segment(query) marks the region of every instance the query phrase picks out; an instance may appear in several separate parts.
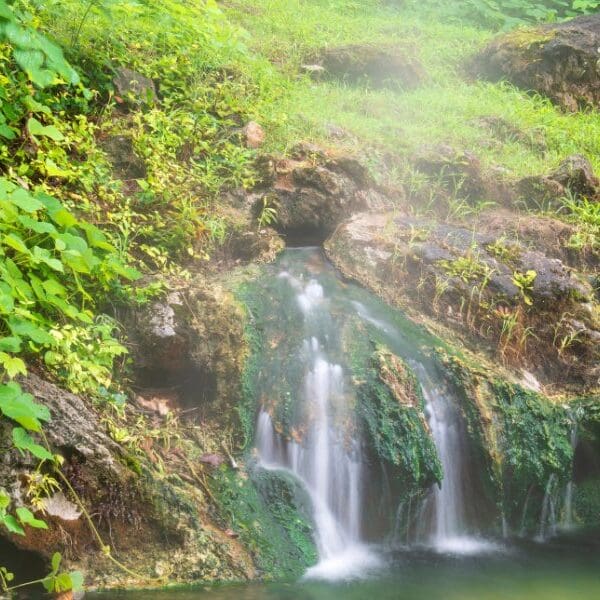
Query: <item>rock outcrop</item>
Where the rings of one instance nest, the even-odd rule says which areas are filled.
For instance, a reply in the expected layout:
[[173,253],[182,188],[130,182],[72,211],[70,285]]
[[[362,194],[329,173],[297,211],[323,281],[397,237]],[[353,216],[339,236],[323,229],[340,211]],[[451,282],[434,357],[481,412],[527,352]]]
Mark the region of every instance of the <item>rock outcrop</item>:
[[259,217],[266,207],[271,207],[275,214],[274,227],[291,241],[297,240],[320,242],[329,236],[342,221],[355,212],[368,209],[381,209],[389,205],[389,200],[382,192],[378,191],[367,170],[355,157],[331,155],[319,147],[304,144],[296,148],[288,159],[266,158],[263,165],[264,178],[253,194],[255,212]]
[[173,398],[178,405],[193,411],[193,417],[208,417],[218,414],[222,422],[235,415],[233,408],[239,398],[241,376],[246,348],[243,330],[243,318],[239,308],[229,293],[217,284],[209,284],[200,277],[191,283],[170,292],[161,300],[154,301],[124,317],[135,370],[141,395],[161,395]]
[[318,52],[313,62],[324,70],[317,71],[320,77],[328,77],[350,83],[366,83],[377,88],[388,87],[410,89],[417,87],[425,76],[423,67],[415,57],[408,55],[406,51],[400,48],[362,44],[355,44],[328,48]]
[[600,324],[593,290],[586,277],[570,268],[559,259],[546,256],[543,251],[529,248],[516,238],[502,232],[486,233],[469,228],[431,222],[389,213],[363,213],[355,216],[339,228],[326,245],[328,255],[343,273],[376,291],[388,301],[408,307],[414,306],[464,335],[466,341],[485,342],[493,353],[497,353],[509,364],[528,369],[548,383],[571,382],[593,387],[598,385],[600,376],[599,361]]
[[589,15],[561,23],[552,24],[530,29],[519,30],[502,35],[494,40],[476,57],[473,67],[476,74],[494,81],[507,80],[527,91],[534,91],[549,97],[555,102],[570,111],[586,108],[598,108],[600,104],[600,66],[598,49],[600,45],[600,15]]

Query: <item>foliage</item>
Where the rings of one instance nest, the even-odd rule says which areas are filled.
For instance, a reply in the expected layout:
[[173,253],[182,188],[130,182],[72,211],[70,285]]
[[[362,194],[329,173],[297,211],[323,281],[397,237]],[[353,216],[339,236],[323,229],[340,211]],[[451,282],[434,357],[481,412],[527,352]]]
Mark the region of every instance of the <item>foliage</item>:
[[537,277],[537,272],[533,270],[528,270],[524,273],[517,271],[513,271],[512,282],[518,288],[526,305],[531,306],[533,302],[531,295],[535,280]]
[[[465,0],[461,2],[442,5],[426,0],[425,4],[430,6],[437,12],[454,19],[471,20],[483,26],[509,28],[529,22],[554,21],[560,18],[572,17],[597,11],[600,7],[600,2],[595,0]],[[420,8],[424,2],[419,2]],[[410,3],[415,5],[414,1]]]

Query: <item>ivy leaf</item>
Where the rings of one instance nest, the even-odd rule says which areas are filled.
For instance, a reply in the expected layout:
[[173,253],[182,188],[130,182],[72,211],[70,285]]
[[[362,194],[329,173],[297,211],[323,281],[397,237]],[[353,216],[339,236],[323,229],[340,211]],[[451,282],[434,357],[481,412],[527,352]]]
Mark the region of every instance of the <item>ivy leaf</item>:
[[25,364],[22,359],[10,355],[5,352],[0,352],[0,364],[4,369],[11,380],[18,374],[27,375],[27,370]]
[[18,427],[13,429],[12,434],[13,443],[20,451],[27,451],[41,460],[46,460],[53,461],[54,459],[53,455],[44,447],[36,443],[25,429]]
[[84,574],[80,571],[73,571],[69,573],[71,585],[71,590],[77,592],[82,590],[84,586]]
[[31,395],[23,392],[18,384],[12,382],[0,385],[0,411],[7,417],[15,421],[27,430],[38,432],[41,430],[41,421],[50,421],[50,412],[45,406],[36,403]]
[[15,511],[19,520],[23,525],[27,525],[33,528],[42,529],[48,529],[47,524],[42,520],[36,519],[31,511],[25,507],[19,507]]
[[22,225],[36,233],[45,234],[56,234],[57,232],[56,228],[51,223],[44,221],[39,221],[30,217],[26,215],[19,215],[18,220]]
[[36,343],[44,345],[54,345],[54,338],[46,331],[30,321],[17,317],[8,318],[8,325],[14,336],[25,337],[30,339]]
[[63,141],[65,139],[63,134],[55,127],[51,125],[45,126],[36,119],[34,117],[30,117],[27,122],[27,127],[31,135],[35,138],[38,136],[42,136],[47,137],[57,142]]
[[20,352],[21,348],[21,338],[12,336],[10,337],[6,337],[0,338],[0,351],[5,352],[11,352],[15,353]]
[[61,261],[55,258],[51,257],[50,252],[46,249],[34,246],[32,255],[33,259],[36,264],[43,263],[47,265],[54,270],[62,273],[64,270],[63,265]]
[[38,200],[31,195],[28,191],[23,188],[17,188],[10,196],[11,203],[17,206],[22,210],[29,213],[35,212],[44,208],[44,205]]

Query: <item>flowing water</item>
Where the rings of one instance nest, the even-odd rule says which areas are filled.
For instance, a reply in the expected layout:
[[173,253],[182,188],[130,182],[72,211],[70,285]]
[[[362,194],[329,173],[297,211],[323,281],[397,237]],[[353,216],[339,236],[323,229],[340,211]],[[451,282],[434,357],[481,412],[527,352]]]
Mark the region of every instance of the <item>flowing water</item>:
[[[341,332],[347,319],[357,319],[377,330],[385,343],[408,362],[416,374],[424,395],[428,420],[442,466],[444,478],[440,486],[434,486],[426,502],[414,508],[418,523],[412,536],[407,532],[406,542],[429,546],[444,552],[468,553],[481,551],[491,546],[474,536],[467,514],[468,489],[464,456],[466,452],[463,427],[456,404],[427,351],[428,337],[406,320],[391,319],[381,304],[364,291],[340,281],[319,250],[306,248],[287,251],[279,263],[279,272],[273,274],[269,292],[275,313],[289,314],[299,310],[301,314],[300,331],[284,332],[302,341],[299,350],[275,357],[278,373],[296,369],[303,376],[298,378],[300,411],[305,418],[295,425],[304,432],[301,440],[285,438],[277,432],[270,414],[271,406],[261,406],[257,419],[256,444],[261,466],[268,469],[285,469],[292,472],[302,483],[312,499],[319,563],[308,571],[307,578],[337,579],[365,573],[378,565],[377,554],[366,544],[364,510],[366,484],[363,442],[355,423],[352,383],[348,371],[343,365]],[[278,393],[267,386],[265,395],[270,398]]]
[[[543,544],[518,539],[491,543],[477,534],[488,515],[482,508],[480,497],[469,473],[469,447],[455,398],[430,352],[432,345],[440,342],[360,288],[341,281],[318,249],[287,250],[264,285],[262,301],[268,304],[271,323],[262,326],[273,329],[271,362],[262,368],[262,402],[257,414],[255,446],[260,468],[292,472],[306,490],[311,500],[319,562],[298,582],[187,588],[179,590],[91,594],[91,598],[134,600],[230,600],[241,598],[252,600],[361,600],[372,598],[391,600],[597,600],[600,596],[600,543],[595,539],[555,538]],[[390,349],[405,360],[414,370],[425,397],[427,418],[445,476],[440,486],[434,486],[424,502],[408,501],[395,505],[385,476],[374,490],[364,445],[356,420],[352,378],[344,358],[341,336],[346,319],[358,319],[369,326]],[[548,480],[539,533],[546,541],[555,532],[557,481]],[[368,520],[376,504],[378,513],[387,511],[392,518],[387,537],[371,535]],[[274,418],[278,409],[294,416],[290,435],[283,435]],[[284,392],[276,386],[283,378],[295,383]],[[414,523],[404,529],[402,523]]]

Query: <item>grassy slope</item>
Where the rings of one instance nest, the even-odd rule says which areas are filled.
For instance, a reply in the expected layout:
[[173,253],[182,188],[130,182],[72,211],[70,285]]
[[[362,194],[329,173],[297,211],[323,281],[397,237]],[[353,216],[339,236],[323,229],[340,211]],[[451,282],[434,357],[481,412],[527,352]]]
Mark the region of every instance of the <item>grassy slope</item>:
[[[250,32],[252,48],[270,60],[284,75],[286,95],[265,115],[272,134],[271,147],[281,149],[298,138],[325,139],[327,124],[337,124],[361,138],[357,146],[371,145],[375,152],[411,153],[421,145],[445,143],[473,151],[486,162],[502,165],[517,175],[538,174],[555,165],[567,155],[577,152],[584,153],[600,168],[600,119],[597,114],[564,114],[544,99],[531,96],[508,85],[470,81],[463,71],[464,62],[491,37],[493,33],[467,25],[454,24],[431,15],[395,8],[376,0],[257,0],[250,3],[239,0],[228,0],[225,4],[229,16]],[[310,52],[323,47],[359,42],[395,44],[420,57],[428,74],[426,82],[416,90],[399,93],[380,91],[331,83],[314,83],[300,75],[299,67]],[[533,140],[543,137],[548,148],[544,154],[525,141],[508,140],[503,143],[492,143],[489,130],[477,124],[477,119],[490,116],[502,117]],[[278,117],[282,109],[289,116],[284,123]]]

